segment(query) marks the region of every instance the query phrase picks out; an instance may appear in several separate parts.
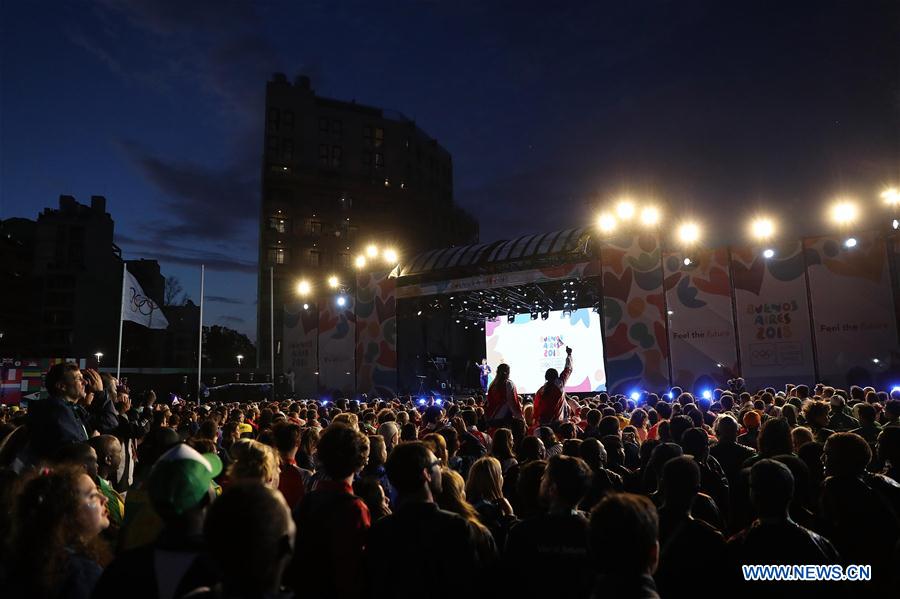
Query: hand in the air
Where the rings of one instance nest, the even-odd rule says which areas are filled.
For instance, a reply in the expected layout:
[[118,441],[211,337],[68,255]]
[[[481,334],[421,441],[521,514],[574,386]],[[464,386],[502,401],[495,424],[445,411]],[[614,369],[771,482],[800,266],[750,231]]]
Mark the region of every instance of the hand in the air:
[[567,346],[566,347],[566,351],[567,355],[571,355],[572,353],[572,348]]

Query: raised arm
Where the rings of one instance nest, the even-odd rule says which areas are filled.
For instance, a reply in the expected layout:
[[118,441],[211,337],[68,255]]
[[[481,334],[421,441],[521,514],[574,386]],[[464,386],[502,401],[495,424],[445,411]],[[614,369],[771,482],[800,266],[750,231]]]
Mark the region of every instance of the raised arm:
[[570,347],[566,347],[567,356],[564,369],[560,375],[556,385],[561,389],[564,389],[566,383],[572,372],[572,350]]

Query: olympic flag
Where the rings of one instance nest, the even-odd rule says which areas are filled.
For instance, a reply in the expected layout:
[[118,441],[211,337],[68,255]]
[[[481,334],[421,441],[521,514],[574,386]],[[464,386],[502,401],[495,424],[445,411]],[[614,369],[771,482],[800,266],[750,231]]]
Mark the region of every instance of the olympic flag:
[[153,300],[146,296],[139,283],[125,268],[124,272],[125,280],[123,286],[122,311],[122,319],[134,322],[152,329],[167,329],[169,324],[160,307]]

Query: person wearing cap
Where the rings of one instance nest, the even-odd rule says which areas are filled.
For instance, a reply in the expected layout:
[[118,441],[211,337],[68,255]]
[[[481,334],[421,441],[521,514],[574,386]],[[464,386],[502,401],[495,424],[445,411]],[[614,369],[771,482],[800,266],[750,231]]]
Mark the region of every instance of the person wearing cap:
[[742,416],[742,423],[745,429],[744,433],[738,436],[737,443],[750,447],[755,450],[757,449],[757,439],[761,422],[761,417],[759,412],[755,410],[749,410]]
[[136,599],[175,599],[198,587],[214,585],[218,579],[215,568],[208,554],[203,537],[203,525],[206,511],[216,494],[213,478],[222,472],[222,462],[215,453],[200,453],[183,443],[168,450],[157,460],[146,482],[146,492],[154,513],[162,520],[162,530],[153,542],[122,553],[107,567],[100,579],[93,595],[94,599],[119,598],[123,596]]

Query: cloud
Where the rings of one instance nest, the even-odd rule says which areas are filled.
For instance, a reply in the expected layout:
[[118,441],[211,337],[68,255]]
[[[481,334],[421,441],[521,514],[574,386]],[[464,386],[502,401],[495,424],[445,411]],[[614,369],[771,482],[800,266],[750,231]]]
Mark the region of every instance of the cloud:
[[165,215],[174,219],[175,223],[157,222],[151,226],[160,236],[177,238],[184,236],[213,241],[236,236],[246,236],[256,225],[258,193],[255,174],[237,166],[228,166],[221,169],[213,169],[184,161],[164,160],[152,155],[135,143],[128,141],[121,141],[116,144],[146,179],[164,194],[162,202],[166,210]]
[[227,315],[223,315],[218,318],[219,321],[229,323],[237,324],[241,324],[246,323],[246,319],[239,317]]
[[139,239],[117,233],[115,239],[116,243],[136,256],[161,261],[159,262],[196,266],[203,265],[208,269],[221,272],[257,273],[257,263],[253,261],[243,260],[231,254],[202,249],[190,248],[169,242],[163,237],[158,229],[151,229],[151,233],[147,238]]
[[238,305],[242,305],[246,303],[241,300],[235,298],[231,298],[223,296],[207,295],[206,294],[205,299],[208,302],[213,302],[227,304]]

